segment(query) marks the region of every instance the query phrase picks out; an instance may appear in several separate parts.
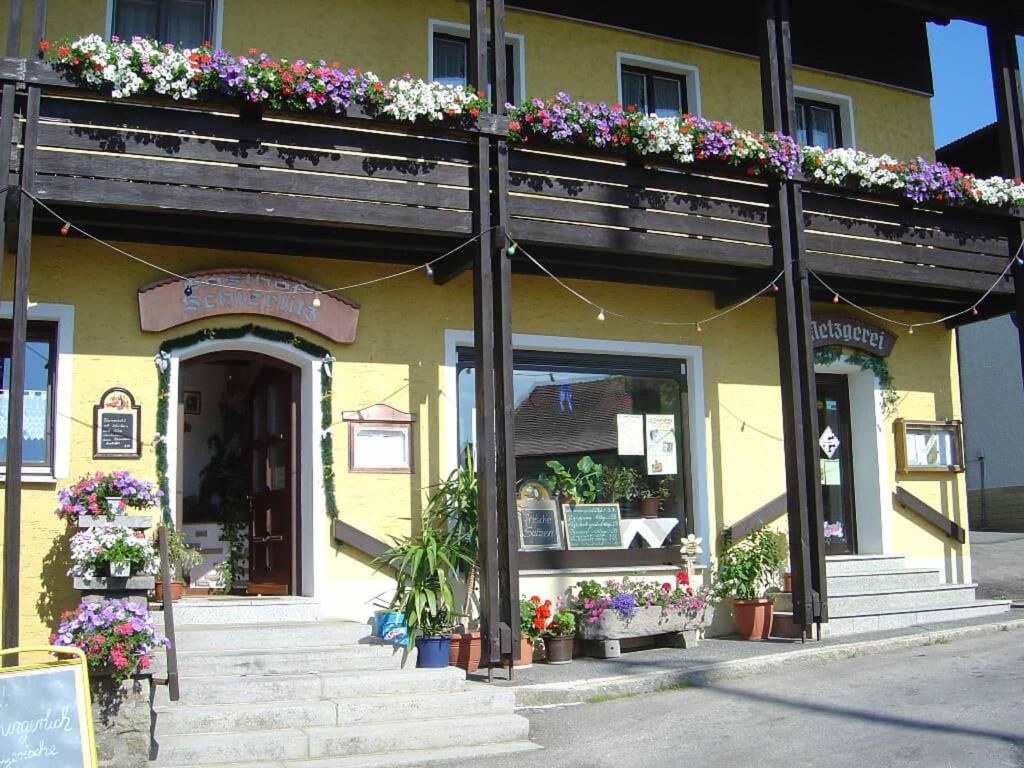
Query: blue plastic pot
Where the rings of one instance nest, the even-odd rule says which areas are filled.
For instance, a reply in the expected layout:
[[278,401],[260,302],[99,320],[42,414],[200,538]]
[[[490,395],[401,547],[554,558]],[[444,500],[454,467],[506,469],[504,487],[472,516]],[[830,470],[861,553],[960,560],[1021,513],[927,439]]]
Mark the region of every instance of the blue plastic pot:
[[443,668],[449,666],[449,656],[451,640],[450,636],[433,636],[431,637],[420,637],[416,638],[417,658],[416,667],[421,668]]

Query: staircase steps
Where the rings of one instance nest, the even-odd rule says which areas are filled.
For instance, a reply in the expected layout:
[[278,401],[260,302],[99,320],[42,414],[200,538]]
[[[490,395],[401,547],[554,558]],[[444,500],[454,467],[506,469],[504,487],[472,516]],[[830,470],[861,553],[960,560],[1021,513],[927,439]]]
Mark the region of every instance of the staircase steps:
[[178,633],[181,700],[171,703],[166,686],[156,687],[153,702],[154,768],[254,768],[369,768],[373,766],[424,766],[457,759],[484,761],[490,756],[531,750],[528,721],[514,713],[513,692],[466,682],[465,673],[455,668],[414,669],[415,653],[403,669],[401,650],[371,642],[367,625],[344,622],[256,622],[233,625],[185,625]]
[[[904,568],[904,557],[893,555],[856,555],[851,556],[827,557],[826,562],[829,621],[822,625],[822,636],[834,637],[905,628],[923,624],[964,620],[999,614],[1009,610],[1009,601],[976,600],[976,584],[943,584],[938,570]],[[791,636],[793,632],[791,595],[787,593],[773,593],[776,604],[776,624],[779,636]]]

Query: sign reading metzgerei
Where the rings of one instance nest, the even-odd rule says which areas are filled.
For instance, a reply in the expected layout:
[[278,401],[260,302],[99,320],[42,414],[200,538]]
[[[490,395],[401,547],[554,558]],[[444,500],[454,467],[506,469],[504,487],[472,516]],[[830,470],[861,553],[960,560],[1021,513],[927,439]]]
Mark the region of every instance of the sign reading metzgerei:
[[842,346],[859,349],[879,357],[890,356],[897,337],[888,331],[848,316],[832,316],[820,318],[812,318],[811,327],[811,337],[814,348],[833,346]]

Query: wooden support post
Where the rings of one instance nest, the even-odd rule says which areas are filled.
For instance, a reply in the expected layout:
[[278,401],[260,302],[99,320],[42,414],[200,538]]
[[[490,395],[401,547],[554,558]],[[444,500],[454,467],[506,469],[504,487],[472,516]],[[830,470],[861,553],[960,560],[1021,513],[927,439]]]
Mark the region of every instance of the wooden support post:
[[12,154],[15,150],[14,139],[16,90],[13,82],[2,85],[2,101],[0,101],[0,188],[4,189],[0,194],[0,282],[2,282],[3,268],[3,262],[7,247],[7,206],[8,198],[18,194],[17,192],[10,193],[6,188],[11,182],[11,164]]
[[[495,140],[492,156],[492,219],[498,226],[493,253],[494,300],[495,414],[498,555],[499,561],[500,628],[502,653],[518,661],[520,653],[519,584],[518,573],[518,540],[516,502],[516,469],[514,439],[513,353],[511,327],[511,257],[507,252],[506,236],[509,223],[509,162],[507,141]],[[494,55],[495,66],[492,99],[497,114],[504,114],[507,88],[507,75],[504,55]],[[493,0],[491,12],[491,40],[495,51],[505,51],[504,0]],[[509,665],[510,676],[514,665]]]
[[[33,208],[32,199],[23,196],[20,201],[15,268],[10,367],[4,513],[2,645],[8,648],[19,646],[20,594],[20,549],[25,375],[28,304]],[[40,106],[40,88],[31,85],[28,89],[25,130],[21,163],[21,188],[32,193]],[[4,659],[4,664],[16,664],[17,660],[13,655]]]
[[[1009,177],[1024,177],[1024,99],[1019,58],[1010,17],[1009,3],[1001,16],[991,19],[987,26],[988,39],[997,115],[997,126],[1003,175]],[[1021,367],[1024,372],[1024,269],[1019,262],[1012,267],[1015,293],[1015,306]],[[1009,255],[1016,254],[1024,241],[1024,222],[1017,220],[1010,223],[1009,242]]]
[[5,49],[5,56],[8,58],[18,58],[20,50],[20,40],[23,10],[23,0],[9,0],[10,4],[10,8],[8,16],[8,25]]
[[34,13],[33,36],[31,43],[37,53],[38,57],[42,58],[44,54],[38,47],[38,43],[45,39],[46,33],[47,9],[47,0],[35,0],[34,7]]
[[[474,230],[480,235],[476,248],[473,279],[475,369],[476,377],[476,441],[478,496],[478,526],[480,613],[482,660],[492,667],[500,664],[502,652],[498,538],[498,492],[495,405],[495,369],[494,240],[491,228],[490,162],[491,144],[489,138],[480,136],[475,139],[475,167],[473,177]],[[471,0],[469,75],[474,85],[486,77],[486,0]]]
[[[782,397],[790,555],[793,584],[793,622],[805,628],[815,622],[827,620],[824,567],[822,506],[817,459],[817,423],[813,352],[809,336],[810,310],[808,275],[803,256],[803,228],[802,193],[798,183],[773,183],[770,218],[776,269],[782,273],[780,291],[775,300]],[[763,0],[759,33],[763,110],[766,129],[792,134],[795,121],[789,29],[789,9],[787,0]]]

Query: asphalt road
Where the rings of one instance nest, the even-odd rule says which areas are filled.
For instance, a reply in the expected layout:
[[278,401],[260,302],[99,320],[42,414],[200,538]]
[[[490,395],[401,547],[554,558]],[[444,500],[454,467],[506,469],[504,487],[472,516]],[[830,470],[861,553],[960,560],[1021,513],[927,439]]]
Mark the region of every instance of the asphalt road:
[[1024,630],[1010,630],[947,644],[940,644],[884,655],[862,657],[821,666],[791,666],[757,677],[578,706],[525,712],[531,721],[531,738],[547,748],[542,752],[487,761],[487,768],[511,768],[528,764],[554,768],[652,768],[684,766],[754,766],[758,768],[808,766],[885,768],[889,766],[1024,768]]
[[1009,598],[1024,604],[1024,532],[1005,532],[971,531],[970,538],[973,578],[979,584],[978,596],[992,598]]

